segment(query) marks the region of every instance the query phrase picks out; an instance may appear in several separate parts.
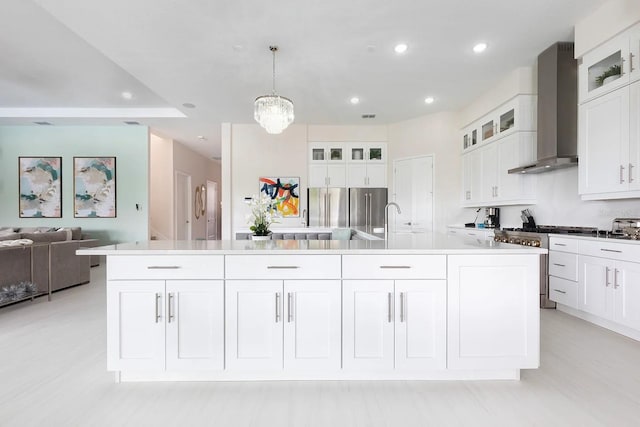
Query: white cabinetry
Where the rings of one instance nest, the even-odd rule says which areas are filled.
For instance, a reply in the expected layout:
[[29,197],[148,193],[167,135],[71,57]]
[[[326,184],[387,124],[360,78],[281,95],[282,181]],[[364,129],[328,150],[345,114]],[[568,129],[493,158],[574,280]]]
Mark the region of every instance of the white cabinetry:
[[578,260],[576,240],[562,238],[554,236],[550,236],[549,243],[550,248],[549,255],[549,297],[551,300],[572,308],[577,308],[578,304]]
[[[463,184],[462,201],[464,206],[471,207],[536,203],[536,177],[528,175],[508,174],[508,170],[535,161],[536,149],[535,116],[536,97],[524,95],[520,95],[490,114],[478,123],[486,122],[480,128],[482,139],[478,146],[469,145],[464,147],[462,156]],[[472,135],[476,126],[463,130],[463,144],[474,144],[468,135]]]
[[318,187],[346,187],[346,174],[345,151],[344,144],[340,143],[309,143],[309,182],[308,186],[311,188]]
[[478,366],[487,369],[508,369],[537,368],[539,364],[539,267],[535,259],[529,256],[507,255],[497,258],[487,255],[476,256],[457,255],[448,257],[448,293],[447,297],[448,315],[448,360],[447,365],[449,369],[473,369]]
[[582,58],[582,63],[579,68],[579,100],[583,103],[616,89],[624,86],[640,78],[640,23],[630,29],[615,37],[586,54]]
[[579,107],[580,139],[579,155],[580,161],[579,166],[580,176],[579,189],[582,196],[591,195],[595,198],[608,198],[608,194],[629,191],[629,179],[633,180],[638,177],[633,169],[638,165],[634,165],[629,161],[630,141],[630,97],[630,87],[625,86],[591,101]]
[[630,259],[637,260],[640,255],[640,246],[610,243],[587,242],[580,242],[580,252],[588,255],[579,255],[579,295],[578,308],[585,312],[622,325],[640,331],[640,263],[626,261]]
[[347,157],[347,187],[356,187],[381,188],[387,186],[387,158],[386,152],[387,148],[386,143],[349,143],[347,146],[348,159]]
[[[579,116],[579,192],[583,200],[634,198],[640,197],[640,118],[640,23],[634,27],[614,38],[583,56],[579,72],[580,99]],[[605,79],[604,75],[614,73]]]
[[446,280],[438,280],[446,278],[446,258],[439,256],[404,256],[400,255],[384,257],[362,255],[344,256],[342,276],[349,279],[343,281],[343,369],[353,371],[392,370],[423,371],[446,368]]
[[483,229],[475,228],[460,226],[447,226],[447,232],[449,235],[469,238],[473,238],[481,240],[493,240],[494,236],[494,229]]
[[[186,280],[198,274],[196,264],[209,265],[210,271],[200,277],[222,277],[222,268],[216,271],[216,266],[222,266],[222,257],[213,256],[137,257],[109,257],[107,277],[107,308],[108,326],[107,330],[108,350],[107,359],[108,369],[114,371],[132,370],[171,371],[206,370],[223,370],[224,342],[222,306],[223,302],[223,280]],[[158,280],[159,273],[168,280]],[[125,280],[127,274],[136,280]]]
[[[227,279],[226,284],[226,363],[228,369],[240,371],[261,371],[286,370],[323,371],[340,369],[341,355],[340,331],[341,327],[340,266],[340,256],[300,256],[249,255],[245,256],[228,256],[226,262]],[[317,277],[333,277],[338,280],[298,280],[302,277],[311,279]],[[278,280],[254,280],[260,277]]]

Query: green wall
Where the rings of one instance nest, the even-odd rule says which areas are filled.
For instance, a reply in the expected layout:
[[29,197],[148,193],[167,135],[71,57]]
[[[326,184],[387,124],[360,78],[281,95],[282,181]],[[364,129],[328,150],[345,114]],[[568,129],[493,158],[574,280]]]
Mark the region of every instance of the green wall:
[[[143,126],[0,126],[0,226],[50,226],[54,227],[71,226],[80,226],[92,237],[99,238],[104,244],[148,240],[149,130]],[[62,157],[62,218],[19,218],[18,173],[18,160],[19,156],[36,157]],[[116,188],[117,218],[74,218],[73,156],[90,157],[116,157]]]

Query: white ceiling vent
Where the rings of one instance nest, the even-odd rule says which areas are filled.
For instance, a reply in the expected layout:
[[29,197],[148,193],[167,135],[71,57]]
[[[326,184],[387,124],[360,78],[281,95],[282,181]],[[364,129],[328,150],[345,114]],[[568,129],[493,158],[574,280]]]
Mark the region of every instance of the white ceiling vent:
[[373,119],[377,116],[374,114],[364,114],[360,117],[362,117],[362,119]]
[[136,121],[124,121],[125,124],[130,125],[140,125],[140,123]]

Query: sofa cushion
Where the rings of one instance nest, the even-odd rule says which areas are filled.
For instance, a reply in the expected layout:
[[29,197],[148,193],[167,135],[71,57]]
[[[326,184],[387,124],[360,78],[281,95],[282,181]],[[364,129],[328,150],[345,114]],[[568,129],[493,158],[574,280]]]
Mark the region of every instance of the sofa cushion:
[[55,231],[61,232],[59,231],[66,231],[69,236],[70,237],[66,240],[83,240],[82,231],[81,227],[61,227],[63,228],[59,228]]
[[0,236],[2,236],[15,233],[15,231],[13,227],[3,227],[1,228],[0,229]]
[[15,231],[17,231],[21,233],[44,233],[48,232],[55,231],[55,228],[47,227],[22,227]]
[[21,233],[21,238],[25,239],[29,239],[33,241],[39,243],[48,242],[67,241],[67,234],[64,230],[59,232],[36,233]]
[[15,240],[20,239],[21,237],[20,233],[16,233],[14,232],[12,233],[0,234],[0,241]]

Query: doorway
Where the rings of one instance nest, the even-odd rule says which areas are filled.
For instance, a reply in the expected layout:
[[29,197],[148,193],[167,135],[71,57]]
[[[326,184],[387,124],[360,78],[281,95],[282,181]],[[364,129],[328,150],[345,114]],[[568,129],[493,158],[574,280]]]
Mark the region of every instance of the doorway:
[[395,215],[395,225],[393,229],[397,232],[407,232],[416,233],[433,231],[433,169],[434,165],[433,156],[422,156],[403,159],[394,160],[393,164],[394,172],[393,199],[400,206],[402,213]]
[[191,196],[191,176],[180,171],[176,171],[175,176],[175,233],[174,233],[176,240],[191,240],[192,235],[191,224],[192,211]]
[[218,205],[219,207],[218,198],[218,184],[219,183],[207,180],[206,215],[206,240],[218,240]]

